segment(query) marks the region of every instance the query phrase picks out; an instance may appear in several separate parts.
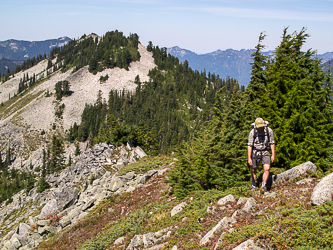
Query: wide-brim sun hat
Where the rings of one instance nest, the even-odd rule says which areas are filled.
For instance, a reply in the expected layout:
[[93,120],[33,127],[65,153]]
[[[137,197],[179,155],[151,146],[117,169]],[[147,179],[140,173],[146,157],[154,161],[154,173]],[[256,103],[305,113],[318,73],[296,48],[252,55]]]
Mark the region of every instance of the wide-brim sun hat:
[[264,120],[261,118],[256,118],[255,122],[255,126],[258,128],[263,127],[265,124]]

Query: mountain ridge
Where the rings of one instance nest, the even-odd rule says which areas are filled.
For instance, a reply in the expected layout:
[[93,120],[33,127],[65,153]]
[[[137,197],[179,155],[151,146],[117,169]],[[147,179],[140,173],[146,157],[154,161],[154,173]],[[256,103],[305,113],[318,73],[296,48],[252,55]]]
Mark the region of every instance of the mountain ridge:
[[0,58],[6,58],[12,60],[25,60],[31,58],[40,54],[46,53],[48,55],[54,47],[60,47],[66,44],[73,39],[64,36],[56,39],[50,39],[42,41],[30,41],[11,39],[4,41],[0,42]]
[[[197,70],[202,71],[206,70],[216,74],[223,78],[227,76],[237,79],[241,85],[248,86],[250,81],[251,67],[252,60],[251,55],[256,49],[247,49],[235,50],[230,48],[225,50],[218,50],[211,52],[202,54],[198,54],[190,50],[184,49],[177,46],[167,48],[167,52],[172,55],[178,57],[181,62],[188,61],[190,67]],[[322,59],[322,65],[328,61],[333,59],[333,52],[325,52],[327,53],[316,55],[317,59]],[[272,55],[274,51],[264,51],[263,54],[267,56]]]

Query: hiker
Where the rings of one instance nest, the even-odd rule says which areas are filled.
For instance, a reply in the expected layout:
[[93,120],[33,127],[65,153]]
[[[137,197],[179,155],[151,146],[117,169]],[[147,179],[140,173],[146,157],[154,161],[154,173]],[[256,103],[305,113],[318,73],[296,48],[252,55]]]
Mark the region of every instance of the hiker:
[[[275,158],[275,154],[274,135],[272,129],[267,126],[268,122],[263,120],[262,118],[257,118],[254,124],[252,124],[253,128],[250,132],[249,136],[248,145],[248,162],[251,167],[252,165],[251,174],[251,178],[252,182],[251,191],[255,190],[256,180],[256,172],[261,160],[264,169],[263,180],[261,190],[262,194],[268,190],[266,185],[269,174],[270,164],[274,162]],[[271,158],[269,150],[273,151]]]

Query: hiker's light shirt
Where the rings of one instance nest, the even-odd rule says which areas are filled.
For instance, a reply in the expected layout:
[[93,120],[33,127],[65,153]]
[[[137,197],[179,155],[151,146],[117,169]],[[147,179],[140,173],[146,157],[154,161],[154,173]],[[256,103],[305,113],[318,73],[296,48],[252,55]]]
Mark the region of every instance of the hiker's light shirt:
[[[257,136],[255,139],[254,143],[253,144],[254,129],[251,130],[249,134],[248,146],[253,146],[252,153],[253,156],[255,156],[259,154],[262,155],[270,155],[269,151],[271,145],[275,144],[274,140],[274,136],[273,132],[271,128],[267,127],[261,133],[257,128]],[[265,137],[265,132],[268,131],[269,135],[269,142],[267,143],[268,138],[267,134]],[[266,145],[268,145],[268,149],[267,150]]]

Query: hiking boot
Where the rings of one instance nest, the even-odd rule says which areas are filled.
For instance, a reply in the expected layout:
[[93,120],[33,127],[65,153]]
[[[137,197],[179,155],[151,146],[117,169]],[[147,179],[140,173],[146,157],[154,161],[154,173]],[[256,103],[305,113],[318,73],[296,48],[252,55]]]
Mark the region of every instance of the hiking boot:
[[266,191],[267,193],[267,188],[268,187],[265,186],[261,187],[261,192],[263,195]]
[[252,185],[250,189],[250,191],[255,191],[256,187]]

